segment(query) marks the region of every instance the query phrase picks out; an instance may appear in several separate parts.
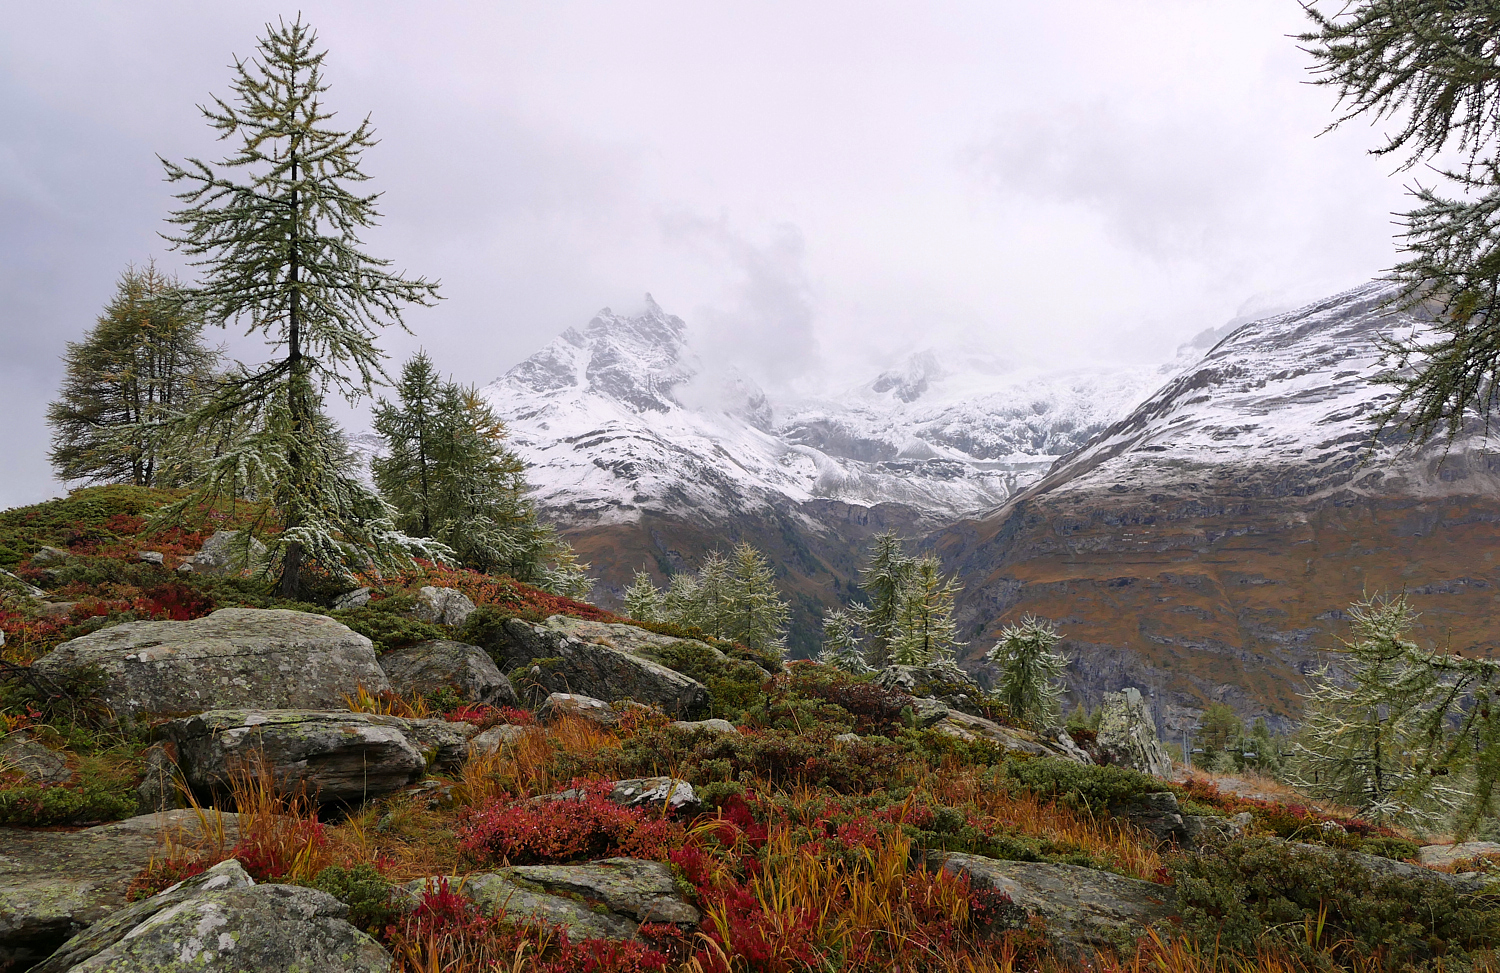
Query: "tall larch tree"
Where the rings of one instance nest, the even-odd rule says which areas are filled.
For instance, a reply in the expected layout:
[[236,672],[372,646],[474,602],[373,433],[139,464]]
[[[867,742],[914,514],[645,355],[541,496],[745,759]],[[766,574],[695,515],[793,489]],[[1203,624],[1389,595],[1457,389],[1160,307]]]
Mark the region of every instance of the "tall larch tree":
[[902,602],[902,593],[911,578],[914,561],[903,553],[901,540],[894,531],[888,531],[874,537],[869,559],[860,574],[860,583],[869,600],[868,611],[863,620],[867,638],[867,662],[877,668],[888,665],[891,660],[892,644],[897,635]]
[[1326,13],[1310,2],[1303,6],[1314,28],[1299,38],[1314,61],[1315,82],[1337,91],[1340,114],[1332,127],[1358,119],[1392,123],[1384,141],[1371,152],[1399,159],[1402,170],[1426,163],[1427,185],[1417,180],[1408,188],[1417,206],[1400,216],[1405,225],[1399,239],[1404,258],[1391,274],[1402,286],[1403,305],[1425,303],[1436,312],[1436,327],[1387,344],[1389,371],[1380,379],[1397,393],[1375,417],[1382,426],[1404,427],[1422,441],[1440,433],[1452,440],[1476,414],[1491,422],[1500,403],[1500,7],[1492,0],[1357,0]]
[[726,636],[751,648],[781,652],[786,648],[784,634],[790,615],[789,606],[779,596],[773,571],[764,557],[747,542],[742,542],[734,548],[730,562],[729,602],[727,606]]
[[955,579],[944,577],[937,558],[925,557],[913,562],[907,580],[900,590],[896,628],[890,644],[892,662],[902,665],[926,665],[936,659],[947,657],[952,650],[960,646],[952,616],[954,601],[959,589]]
[[184,310],[178,282],[149,264],[144,269],[128,268],[119,280],[115,295],[83,341],[67,343],[65,379],[58,400],[48,407],[48,421],[53,433],[49,458],[60,479],[174,488],[192,471],[188,456],[167,439],[168,422],[211,389],[220,353],[202,343],[203,321]]
[[186,424],[206,433],[234,417],[250,419],[252,431],[214,461],[186,500],[167,509],[161,519],[170,521],[238,494],[252,496],[260,512],[242,538],[261,534],[279,571],[278,592],[288,598],[298,593],[305,564],[314,563],[340,577],[360,567],[399,566],[424,547],[395,529],[388,506],[360,483],[342,446],[325,434],[332,427],[322,412],[323,394],[334,390],[354,402],[384,376],[375,338],[383,327],[402,324],[403,308],[435,302],[437,285],[423,278],[407,279],[361,248],[360,232],[376,223],[378,194],[362,194],[361,154],[376,143],[367,117],[352,131],[338,130],[322,101],[324,52],[316,49],[316,34],[299,20],[268,26],[254,58],[234,61],[233,97],[200,109],[220,138],[236,148],[217,165],[194,158],[180,164],[163,160],[169,181],[183,187],[168,239],[200,269],[199,283],[185,290],[188,307],[212,326],[240,326],[249,334],[261,334],[278,353],[273,360],[235,375]]

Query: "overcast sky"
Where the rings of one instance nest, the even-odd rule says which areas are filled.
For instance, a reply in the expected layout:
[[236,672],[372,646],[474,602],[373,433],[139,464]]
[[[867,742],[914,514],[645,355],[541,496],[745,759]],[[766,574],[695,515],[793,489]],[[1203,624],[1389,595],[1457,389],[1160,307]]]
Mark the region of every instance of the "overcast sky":
[[[965,343],[1028,361],[1165,361],[1181,341],[1246,311],[1290,305],[1362,283],[1394,262],[1389,212],[1402,208],[1402,177],[1365,151],[1377,137],[1363,125],[1317,138],[1332,116],[1331,92],[1305,84],[1307,59],[1287,36],[1302,27],[1297,0],[878,2],[307,2],[299,6],[327,49],[328,102],[350,126],[368,112],[382,142],[365,156],[385,217],[366,243],[407,271],[442,279],[443,303],[408,316],[415,336],[390,334],[384,346],[397,360],[420,344],[461,381],[487,382],[602,306],[638,309],[645,291],[688,322],[701,344],[775,388],[801,390],[857,379],[920,347]],[[60,493],[46,462],[45,405],[59,386],[62,345],[90,327],[126,265],[150,259],[182,269],[157,235],[172,204],[157,158],[223,155],[195,106],[229,90],[231,57],[250,55],[266,21],[300,9],[261,2],[47,2],[9,4],[0,42],[0,380],[7,415],[0,425],[0,508]]]

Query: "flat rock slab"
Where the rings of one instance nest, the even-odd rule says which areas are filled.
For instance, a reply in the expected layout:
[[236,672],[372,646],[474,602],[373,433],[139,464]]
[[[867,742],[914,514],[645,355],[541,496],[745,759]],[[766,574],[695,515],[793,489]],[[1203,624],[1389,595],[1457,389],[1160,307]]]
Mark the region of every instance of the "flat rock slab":
[[228,861],[198,877],[133,906],[64,945],[57,965],[41,973],[187,973],[193,971],[221,971],[225,973],[262,973],[302,971],[325,973],[390,973],[393,960],[379,943],[347,922],[348,906],[326,893],[302,887],[253,883],[236,861]]
[[932,724],[933,729],[956,738],[969,741],[986,740],[999,744],[1007,750],[1039,756],[1056,758],[1078,763],[1091,763],[1090,758],[1075,746],[1070,748],[1026,730],[1005,726],[984,718],[952,710]]
[[968,876],[973,887],[982,887],[1005,893],[1015,905],[1046,920],[1048,934],[1057,944],[1074,951],[1127,947],[1150,927],[1175,917],[1175,896],[1171,888],[1098,870],[1069,865],[1004,861],[957,853],[929,852],[926,860],[927,868]]
[[166,724],[165,731],[177,748],[179,765],[190,787],[206,795],[227,793],[234,774],[248,770],[263,760],[283,793],[296,793],[303,785],[319,802],[355,802],[393,792],[422,777],[429,766],[423,743],[431,742],[434,758],[441,749],[441,742],[422,740],[422,734],[453,734],[460,761],[467,748],[463,725],[342,711],[280,710],[213,710]]
[[1447,867],[1457,862],[1475,858],[1481,856],[1500,856],[1500,843],[1484,841],[1475,841],[1444,845],[1432,845],[1424,846],[1419,849],[1419,861],[1424,865],[1432,868]]
[[518,698],[513,687],[486,652],[479,647],[451,640],[436,640],[415,645],[381,656],[379,662],[394,692],[404,695],[418,694],[427,695],[452,687],[463,700],[497,706],[517,705]]
[[659,862],[616,858],[582,864],[523,866],[457,878],[416,880],[402,889],[410,905],[414,905],[425,889],[442,880],[492,915],[503,915],[514,922],[541,921],[566,927],[573,938],[635,939],[641,922],[672,923],[688,929],[696,926],[702,918],[696,909],[682,899],[670,869]]
[[[697,719],[708,715],[709,695],[704,685],[648,657],[644,650],[661,647],[658,643],[665,638],[627,625],[610,625],[611,633],[607,639],[591,627],[579,627],[576,620],[554,615],[545,625],[534,625],[519,619],[508,619],[504,626],[506,638],[500,647],[509,668],[526,668],[529,679],[550,693],[581,695],[611,702],[626,699],[658,707],[676,719]],[[639,633],[639,641],[631,644],[617,629]]]
[[[198,841],[216,838],[216,829],[222,825],[225,846],[232,846],[238,838],[237,815],[181,810],[143,816],[74,832],[0,829],[0,968],[12,961],[22,968],[48,955],[77,932],[122,908],[131,882],[168,840]],[[209,835],[202,833],[206,818]]]
[[155,621],[126,623],[66,642],[34,664],[38,670],[57,677],[93,665],[104,673],[104,700],[117,714],[180,714],[235,707],[324,709],[339,708],[362,687],[371,692],[388,691],[390,683],[378,663],[370,640],[327,616],[284,610],[226,608],[192,621]]

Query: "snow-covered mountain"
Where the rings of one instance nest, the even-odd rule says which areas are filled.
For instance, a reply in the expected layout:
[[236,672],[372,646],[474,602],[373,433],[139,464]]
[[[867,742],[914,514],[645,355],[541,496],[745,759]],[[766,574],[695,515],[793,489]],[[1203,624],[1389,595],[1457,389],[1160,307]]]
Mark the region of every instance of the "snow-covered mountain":
[[540,506],[574,526],[629,522],[650,511],[710,524],[720,517],[832,499],[856,504],[900,503],[937,522],[992,509],[1042,476],[1053,462],[1117,420],[1174,371],[1174,366],[1121,368],[1050,374],[971,356],[948,362],[928,351],[830,400],[774,405],[754,382],[729,366],[704,367],[682,319],[665,313],[648,295],[645,311],[630,317],[603,310],[584,328],[568,330],[483,390],[509,427],[512,445],[527,463]]

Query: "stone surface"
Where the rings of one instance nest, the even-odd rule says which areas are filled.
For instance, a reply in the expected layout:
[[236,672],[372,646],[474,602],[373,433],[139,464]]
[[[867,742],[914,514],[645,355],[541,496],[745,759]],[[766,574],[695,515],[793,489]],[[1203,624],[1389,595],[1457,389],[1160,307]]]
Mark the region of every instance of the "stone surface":
[[1419,860],[1422,865],[1433,868],[1448,867],[1459,861],[1463,861],[1480,856],[1500,856],[1500,843],[1485,841],[1471,841],[1454,844],[1422,846],[1419,850]]
[[474,755],[488,755],[497,752],[502,746],[514,742],[527,734],[527,728],[515,725],[503,724],[486,729],[474,736],[469,742],[470,753]]
[[88,666],[98,666],[105,676],[104,701],[119,714],[181,714],[228,707],[248,707],[329,709],[344,706],[344,697],[354,695],[361,686],[371,692],[386,691],[390,684],[378,664],[370,640],[326,616],[286,610],[226,608],[192,621],[150,621],[121,624],[65,643],[35,663],[36,670],[56,676]]
[[36,600],[40,600],[46,598],[46,592],[22,580],[4,569],[0,569],[0,599],[9,591]]
[[[544,625],[534,625],[519,619],[508,619],[503,628],[507,636],[500,648],[507,668],[527,667],[527,679],[548,692],[577,694],[610,701],[625,699],[656,706],[677,719],[696,719],[708,715],[709,693],[702,684],[651,659],[646,653],[666,639],[632,626],[611,625],[608,640],[592,628],[578,626],[579,620],[555,615]],[[628,644],[616,630],[627,630],[641,635]]]
[[1041,737],[1058,748],[1078,762],[1092,765],[1093,760],[1085,750],[1077,744],[1065,728],[1058,726],[1044,728],[1040,733]]
[[184,794],[186,783],[177,764],[174,745],[164,742],[159,742],[149,747],[143,756],[143,778],[137,789],[137,796],[141,809],[148,812],[173,810],[185,806]]
[[300,710],[213,710],[166,724],[166,733],[177,748],[180,766],[189,785],[205,797],[226,792],[234,772],[264,758],[282,794],[297,793],[303,785],[320,802],[354,802],[392,792],[422,777],[429,764],[406,719],[365,713]]
[[1172,888],[1097,870],[1068,865],[993,860],[979,856],[930,851],[925,859],[928,868],[968,876],[974,887],[984,887],[1007,894],[1014,904],[1045,919],[1049,936],[1067,951],[1077,952],[1129,946],[1151,926],[1168,923],[1175,914],[1175,898]]
[[30,564],[34,567],[56,567],[67,563],[71,556],[68,551],[54,547],[42,546],[30,559]]
[[423,755],[429,765],[447,771],[457,771],[469,755],[471,741],[478,733],[478,728],[469,722],[452,722],[442,719],[405,719],[404,723],[407,737]]
[[371,590],[367,587],[361,587],[340,595],[333,601],[332,608],[336,610],[363,607],[371,601]]
[[599,699],[571,693],[553,692],[546,698],[539,710],[540,717],[545,721],[552,721],[565,716],[575,716],[607,726],[617,725],[620,715],[611,704]]
[[226,973],[312,973],[388,973],[393,961],[377,941],[346,922],[349,907],[325,892],[294,886],[252,883],[237,863],[225,862],[205,881],[179,886],[140,903],[108,922],[108,928],[95,935],[92,929],[63,948],[71,954],[84,955],[80,962],[43,973],[184,973],[188,971],[222,971]]
[[954,710],[933,725],[934,730],[965,740],[988,740],[999,744],[1007,749],[1036,756],[1043,756],[1083,763],[1090,762],[1086,754],[1075,754],[1035,733],[1018,728],[1003,726],[993,721]]
[[[609,796],[612,802],[623,807],[659,810],[664,807],[673,812],[693,813],[701,809],[702,805],[691,784],[686,781],[667,777],[654,777],[615,781]],[[579,800],[581,791],[569,789],[556,794],[546,795],[532,799],[536,801]]]
[[158,551],[137,551],[138,562],[152,564],[159,567],[164,565],[165,557],[163,553]]
[[402,888],[402,893],[413,906],[425,890],[447,880],[452,889],[468,898],[488,914],[501,915],[516,923],[540,921],[565,927],[572,939],[594,938],[628,940],[637,938],[638,923],[610,911],[597,911],[589,905],[569,897],[549,894],[511,882],[504,873],[480,873],[453,879],[437,878],[413,881]]
[[1199,829],[1199,823],[1184,816],[1175,794],[1169,791],[1163,791],[1137,795],[1129,800],[1108,806],[1108,811],[1112,816],[1122,819],[1161,842],[1189,848],[1194,845]]
[[455,589],[425,586],[419,590],[415,612],[417,618],[427,622],[455,627],[462,626],[475,609],[475,605],[466,595]]
[[1368,870],[1372,875],[1422,879],[1440,882],[1463,892],[1477,892],[1485,888],[1484,880],[1434,870],[1430,868],[1363,853],[1334,849],[1328,846],[1301,842],[1286,842],[1290,847],[1299,851],[1327,859],[1332,867],[1339,867],[1345,862],[1352,862]]
[[426,695],[451,687],[466,701],[499,706],[517,705],[518,698],[512,685],[484,650],[476,646],[449,640],[436,640],[411,646],[379,657],[379,663],[388,678],[393,691],[403,695],[419,694]]
[[144,816],[74,832],[0,829],[0,968],[10,961],[24,968],[50,954],[68,938],[124,907],[128,886],[166,841],[217,846],[221,828],[224,847],[231,847],[238,837],[237,816],[215,812],[176,811]]
[[74,776],[63,756],[33,739],[23,731],[17,731],[0,738],[0,773],[7,772],[17,773],[28,783],[46,785],[63,784],[72,780]]
[[671,869],[663,863],[629,858],[612,858],[583,864],[519,866],[508,870],[511,877],[539,887],[548,893],[582,897],[587,900],[600,903],[611,911],[639,922],[668,923],[695,927],[701,918],[696,908],[682,900]]
[[697,721],[675,721],[670,724],[674,728],[690,732],[707,732],[717,734],[738,734],[739,730],[727,720],[716,718]]
[[250,574],[263,566],[267,550],[264,544],[254,538],[250,538],[247,562],[237,557],[233,549],[239,531],[220,530],[211,535],[196,554],[185,560],[177,569],[182,572],[212,577]]
[[947,718],[954,711],[945,703],[936,699],[925,697],[913,698],[911,706],[918,729],[932,726]]
[[1148,704],[1137,689],[1127,688],[1121,692],[1104,694],[1100,722],[1095,745],[1102,759],[1110,764],[1167,778],[1173,775],[1173,763],[1170,756],[1157,738],[1154,721]]

